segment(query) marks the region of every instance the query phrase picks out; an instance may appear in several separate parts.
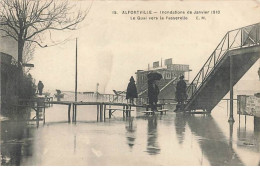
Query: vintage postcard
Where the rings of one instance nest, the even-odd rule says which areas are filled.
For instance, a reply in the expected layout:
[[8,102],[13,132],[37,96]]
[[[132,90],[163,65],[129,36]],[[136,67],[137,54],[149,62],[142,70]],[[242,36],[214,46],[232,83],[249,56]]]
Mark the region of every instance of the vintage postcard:
[[149,0],[145,1],[134,0],[0,0],[0,60],[1,64],[0,151],[1,166],[256,166],[260,165],[260,0],[254,0],[193,0]]

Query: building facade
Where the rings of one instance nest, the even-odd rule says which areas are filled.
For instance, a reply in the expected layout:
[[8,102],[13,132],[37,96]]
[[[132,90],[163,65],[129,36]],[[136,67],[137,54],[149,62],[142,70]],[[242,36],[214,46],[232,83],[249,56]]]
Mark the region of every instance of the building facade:
[[189,69],[189,65],[181,64],[174,64],[172,63],[172,59],[165,59],[164,64],[157,62],[153,62],[153,67],[150,68],[148,65],[148,69],[144,70],[138,70],[136,73],[136,82],[137,90],[139,98],[146,99],[147,97],[147,90],[148,86],[147,81],[148,81],[147,76],[150,72],[157,72],[161,74],[162,75],[162,79],[157,82],[157,84],[160,90],[160,93],[158,97],[160,101],[169,102],[174,102],[176,85],[181,75],[184,75],[186,82],[188,86],[189,78],[189,71],[192,71]]
[[12,60],[13,60],[12,56],[5,53],[0,52],[0,56],[1,72],[0,80],[1,82],[1,101],[0,99],[1,105],[1,110],[3,110],[7,104],[13,104],[13,101],[17,100],[17,90],[14,90],[18,87],[16,87],[17,83],[16,84],[18,69],[16,65],[12,64]]

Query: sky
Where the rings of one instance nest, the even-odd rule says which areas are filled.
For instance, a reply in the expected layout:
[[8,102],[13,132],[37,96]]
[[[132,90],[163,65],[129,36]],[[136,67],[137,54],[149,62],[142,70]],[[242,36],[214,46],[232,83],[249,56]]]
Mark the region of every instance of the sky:
[[[46,48],[37,48],[34,55],[34,59],[30,62],[35,66],[30,72],[37,81],[42,80],[46,90],[53,90],[57,89],[74,91],[75,85],[75,39],[78,38],[78,91],[95,91],[97,82],[101,93],[112,93],[112,89],[119,90],[126,90],[127,85],[131,76],[135,76],[135,71],[140,70],[147,69],[148,64],[152,65],[152,62],[172,58],[174,64],[188,64],[192,70],[190,77],[191,81],[221,40],[227,31],[260,22],[260,10],[259,1],[252,0],[252,1],[172,1],[94,1],[89,13],[85,20],[79,25],[79,29],[75,31],[57,32],[53,32],[52,39],[59,41],[66,39],[71,39],[64,43]],[[204,15],[207,20],[195,20],[196,16],[203,16],[201,15],[190,15],[184,14],[190,19],[181,21],[171,20],[130,20],[131,16],[139,16],[137,15],[125,15],[120,12],[130,10],[151,10],[156,12],[163,11],[187,11],[204,10],[208,11],[217,10],[221,11],[219,15]],[[258,61],[242,80],[258,80],[257,70],[260,65]],[[90,7],[91,1],[74,1],[74,2],[79,3],[82,9]],[[112,14],[112,11],[116,11],[120,14]],[[169,16],[184,16],[182,15],[166,15]],[[150,16],[161,16],[158,14],[154,14]],[[244,86],[241,82],[238,86]]]

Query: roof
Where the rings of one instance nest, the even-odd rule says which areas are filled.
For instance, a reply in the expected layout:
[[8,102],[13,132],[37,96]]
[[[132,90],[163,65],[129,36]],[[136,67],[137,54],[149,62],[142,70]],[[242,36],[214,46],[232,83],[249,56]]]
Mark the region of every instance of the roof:
[[3,63],[7,64],[11,64],[12,56],[2,52],[0,52],[0,62]]

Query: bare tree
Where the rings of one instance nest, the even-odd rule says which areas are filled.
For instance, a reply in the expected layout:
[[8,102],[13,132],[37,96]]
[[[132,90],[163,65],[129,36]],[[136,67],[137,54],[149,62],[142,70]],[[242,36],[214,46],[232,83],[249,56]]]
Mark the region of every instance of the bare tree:
[[[75,6],[69,4],[68,0],[0,0],[0,31],[2,31],[3,37],[10,37],[14,39],[18,42],[18,66],[22,71],[22,63],[31,57],[27,55],[32,51],[30,50],[34,50],[33,43],[41,47],[47,47],[47,45],[42,45],[42,36],[46,31],[57,30],[57,31],[64,30],[75,30],[78,24],[84,20],[86,16],[89,11],[90,7],[86,11],[79,10],[75,11]],[[28,58],[23,58],[26,54]],[[28,51],[24,51],[25,47]]]
[[30,62],[33,58],[34,53],[36,46],[33,42],[25,42],[23,53],[23,63],[27,63]]

